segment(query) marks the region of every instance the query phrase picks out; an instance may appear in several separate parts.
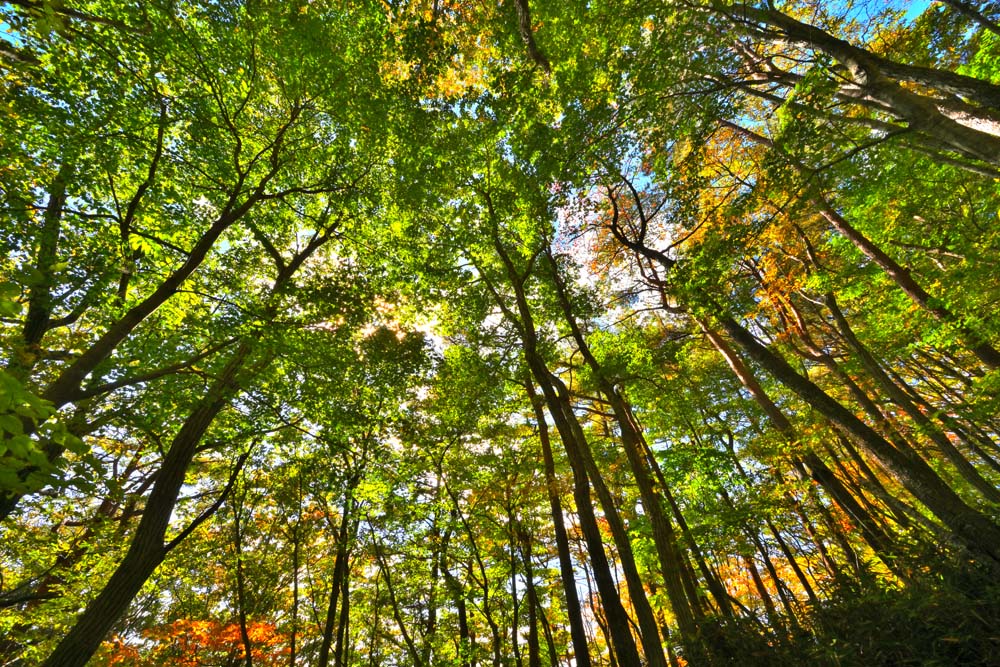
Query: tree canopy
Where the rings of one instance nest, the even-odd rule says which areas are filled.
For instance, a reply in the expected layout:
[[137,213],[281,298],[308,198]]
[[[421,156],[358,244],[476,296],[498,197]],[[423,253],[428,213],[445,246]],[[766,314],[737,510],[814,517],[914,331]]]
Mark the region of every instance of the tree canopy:
[[1000,6],[992,2],[633,0],[614,2],[403,0],[13,0],[0,8],[0,665],[63,667],[227,666],[682,667],[736,665],[990,665],[1000,648],[1000,147]]

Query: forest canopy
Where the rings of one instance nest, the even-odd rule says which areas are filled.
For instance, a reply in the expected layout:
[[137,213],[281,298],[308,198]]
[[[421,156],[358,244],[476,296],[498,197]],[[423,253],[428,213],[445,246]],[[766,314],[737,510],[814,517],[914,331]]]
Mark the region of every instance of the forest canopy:
[[1000,5],[996,2],[645,0],[364,0],[11,0],[0,4],[0,667],[278,667],[664,667],[742,665],[990,665],[1000,652]]

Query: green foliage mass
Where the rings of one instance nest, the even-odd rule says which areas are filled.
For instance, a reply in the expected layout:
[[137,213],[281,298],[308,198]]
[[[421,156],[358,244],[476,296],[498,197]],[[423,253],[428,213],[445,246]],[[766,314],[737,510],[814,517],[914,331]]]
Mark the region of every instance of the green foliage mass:
[[0,665],[458,666],[992,665],[998,652],[1000,548],[1000,27],[996,4],[946,0],[910,17],[899,3],[460,0],[337,2],[322,0],[24,0],[0,4]]

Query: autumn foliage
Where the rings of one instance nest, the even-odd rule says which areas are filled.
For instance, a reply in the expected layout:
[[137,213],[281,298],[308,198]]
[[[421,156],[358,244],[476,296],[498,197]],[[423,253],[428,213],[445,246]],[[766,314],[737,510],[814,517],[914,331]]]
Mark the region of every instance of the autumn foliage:
[[[245,664],[246,652],[241,626],[237,623],[222,623],[211,620],[178,619],[171,623],[143,630],[141,638],[133,639],[118,637],[107,643],[95,659],[95,664],[110,667],[150,667],[162,665],[176,665],[180,667],[202,667]],[[273,623],[251,622],[246,625],[246,634],[251,646],[251,658],[254,665],[273,666],[285,664],[289,653],[288,638],[277,631]]]

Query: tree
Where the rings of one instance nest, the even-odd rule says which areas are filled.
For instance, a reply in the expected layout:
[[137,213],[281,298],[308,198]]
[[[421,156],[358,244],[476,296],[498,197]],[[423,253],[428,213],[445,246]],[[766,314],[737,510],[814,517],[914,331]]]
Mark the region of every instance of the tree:
[[254,665],[532,667],[566,665],[988,664],[1000,608],[994,577],[1000,564],[997,275],[997,19],[995,7],[948,0],[915,13],[899,5],[674,1],[480,3],[432,0],[381,3],[71,0],[4,4],[1,39],[0,312],[0,662],[46,665]]

